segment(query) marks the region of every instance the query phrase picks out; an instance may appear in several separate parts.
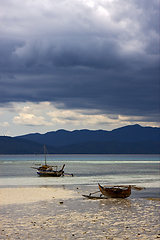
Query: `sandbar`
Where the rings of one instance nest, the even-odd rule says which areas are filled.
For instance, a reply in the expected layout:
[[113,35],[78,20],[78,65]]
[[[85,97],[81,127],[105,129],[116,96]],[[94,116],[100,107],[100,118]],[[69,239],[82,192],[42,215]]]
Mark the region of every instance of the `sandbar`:
[[17,203],[15,204],[26,203],[35,202],[47,200],[54,198],[57,199],[63,199],[76,198],[77,196],[74,192],[70,190],[65,190],[60,188],[56,188],[38,187],[23,188],[19,187],[21,188],[0,188],[0,205],[8,204],[12,204]]

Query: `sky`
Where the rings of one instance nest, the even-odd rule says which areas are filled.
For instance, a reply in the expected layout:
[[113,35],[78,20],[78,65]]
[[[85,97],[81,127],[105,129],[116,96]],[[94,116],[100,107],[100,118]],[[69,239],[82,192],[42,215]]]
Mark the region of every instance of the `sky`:
[[127,125],[139,124],[143,126],[159,127],[159,61],[160,57],[159,48],[159,0],[50,0],[0,0],[0,136],[15,136],[38,132],[43,133],[60,129],[72,130],[85,129],[96,130],[101,129],[109,131]]

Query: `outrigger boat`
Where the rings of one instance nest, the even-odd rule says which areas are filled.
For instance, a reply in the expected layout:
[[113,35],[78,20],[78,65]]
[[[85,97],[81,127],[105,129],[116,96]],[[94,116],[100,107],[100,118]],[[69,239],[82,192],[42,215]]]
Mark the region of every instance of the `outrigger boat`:
[[[90,195],[81,195],[83,196],[90,199],[99,199],[116,198],[128,198],[131,194],[131,189],[139,191],[146,188],[142,187],[138,187],[134,185],[115,185],[101,186],[98,182],[99,189],[100,190],[93,193],[88,194]],[[94,194],[101,192],[100,196],[96,196],[92,194]]]
[[130,186],[123,188],[125,187],[121,188],[123,187],[120,188],[119,186],[117,187],[105,187],[101,186],[98,182],[99,189],[102,194],[108,198],[126,198],[130,196],[131,194],[131,185],[128,185]]
[[48,177],[57,177],[64,176],[64,170],[63,172],[65,165],[64,163],[63,167],[59,170],[58,171],[58,166],[53,166],[47,165],[46,156],[46,148],[44,145],[45,164],[40,166],[41,167],[35,168],[37,167],[30,167],[36,169],[37,169],[37,173],[39,176]]

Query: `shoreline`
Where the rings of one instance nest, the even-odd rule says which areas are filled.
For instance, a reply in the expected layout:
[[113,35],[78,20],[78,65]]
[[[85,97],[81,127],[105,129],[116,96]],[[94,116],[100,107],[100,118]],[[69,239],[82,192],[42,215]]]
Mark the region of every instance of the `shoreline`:
[[60,240],[69,239],[111,239],[115,240],[126,239],[139,239],[150,240],[160,238],[160,231],[159,227],[160,221],[159,216],[160,202],[153,199],[149,199],[141,198],[137,199],[133,198],[123,199],[90,200],[82,197],[82,189],[69,190],[64,188],[35,187],[27,188],[18,187],[20,188],[0,188],[0,204],[1,216],[0,239],[42,239],[46,240],[51,239],[56,239]]
[[[82,198],[82,195],[87,194],[85,195],[89,194],[88,190],[85,188],[82,189],[77,187],[73,191],[73,188],[69,188],[62,186],[51,186],[43,186],[39,187],[35,186],[30,186],[32,187],[5,187],[7,188],[0,187],[0,207],[1,205],[14,204],[24,204],[42,201],[48,201],[52,199],[63,199],[67,200],[70,199],[74,200],[80,198]],[[159,201],[160,203],[160,197],[158,196],[145,196],[145,192],[143,192],[137,200],[140,199],[144,199],[154,201]],[[138,192],[133,192],[133,190],[131,195],[133,195],[126,199],[130,199],[135,198],[136,195],[138,195]]]

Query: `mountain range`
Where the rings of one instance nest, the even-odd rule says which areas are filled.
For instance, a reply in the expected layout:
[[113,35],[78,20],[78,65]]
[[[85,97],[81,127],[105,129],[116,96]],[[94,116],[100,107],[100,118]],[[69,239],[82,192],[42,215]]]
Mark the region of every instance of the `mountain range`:
[[101,130],[86,130],[88,129],[70,131],[64,130],[60,130],[56,131],[48,132],[44,134],[36,133],[32,133],[18,136],[14,137],[0,136],[0,154],[34,154],[38,153],[42,146],[45,145],[50,153],[63,154],[160,154],[160,128],[144,127],[137,125],[131,125],[115,129],[111,131]]

